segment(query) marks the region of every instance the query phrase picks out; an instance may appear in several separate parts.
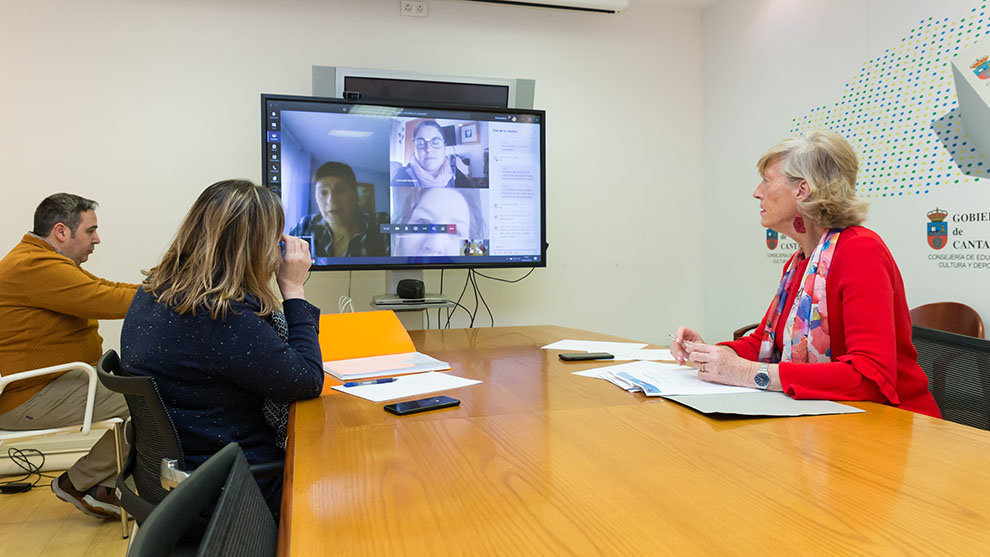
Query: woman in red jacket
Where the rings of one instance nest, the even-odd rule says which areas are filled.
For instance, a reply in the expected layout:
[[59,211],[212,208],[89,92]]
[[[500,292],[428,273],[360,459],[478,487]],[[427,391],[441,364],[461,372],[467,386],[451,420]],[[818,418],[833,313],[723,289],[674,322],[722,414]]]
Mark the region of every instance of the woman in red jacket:
[[708,345],[695,330],[679,326],[671,351],[678,362],[691,361],[705,381],[782,391],[796,399],[863,400],[880,402],[940,418],[941,414],[928,388],[927,378],[917,362],[917,353],[911,341],[911,323],[901,275],[887,247],[875,232],[858,225],[866,218],[867,204],[854,195],[858,161],[851,145],[841,136],[829,131],[813,130],[800,137],[788,138],[766,152],[757,164],[762,180],[752,195],[760,201],[761,225],[792,237],[801,247],[787,262],[781,282],[762,321],[753,334],[732,342]]

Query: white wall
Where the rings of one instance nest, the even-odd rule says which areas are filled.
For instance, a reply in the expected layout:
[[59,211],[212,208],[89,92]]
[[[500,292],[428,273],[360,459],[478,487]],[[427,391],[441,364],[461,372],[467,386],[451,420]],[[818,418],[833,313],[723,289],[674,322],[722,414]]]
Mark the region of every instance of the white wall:
[[[926,242],[926,213],[937,206],[953,213],[990,211],[990,180],[969,176],[949,162],[949,152],[929,136],[932,122],[952,110],[955,100],[950,62],[975,36],[990,33],[985,0],[724,0],[706,10],[703,19],[705,102],[705,200],[707,227],[704,329],[710,340],[725,338],[738,326],[760,320],[779,281],[783,256],[767,249],[758,214],[758,202],[750,196],[759,179],[754,165],[763,151],[807,122],[824,121],[818,115],[830,109],[846,118],[861,158],[860,192],[872,203],[867,223],[884,238],[899,265],[905,282],[910,307],[934,301],[955,300],[971,305],[990,320],[990,299],[986,287],[990,268],[943,269],[932,256],[954,253],[990,256],[990,249],[931,249]],[[897,196],[886,196],[863,188],[879,173],[862,171],[871,147],[886,165],[913,154],[915,147],[935,153],[922,161],[919,174],[908,172],[881,179]],[[862,89],[857,80],[873,80],[889,77],[890,90],[878,85],[859,113],[843,101],[843,96]],[[968,239],[990,240],[990,222],[961,225]],[[865,133],[887,130],[906,148],[888,151],[883,141],[862,138]],[[938,187],[920,189],[925,180],[944,174]],[[897,114],[885,112],[887,101],[893,101]],[[931,97],[935,91],[945,91],[946,99]],[[920,67],[923,79],[912,81]],[[907,179],[909,188],[898,189]]]
[[[260,178],[259,93],[310,94],[312,65],[398,69],[419,72],[535,78],[537,107],[547,109],[547,201],[549,264],[518,285],[483,284],[498,325],[550,323],[596,330],[661,343],[677,321],[687,316],[701,319],[703,277],[701,10],[657,7],[638,1],[625,13],[613,16],[462,2],[432,1],[428,19],[400,17],[396,0],[301,0],[277,2],[254,0],[87,0],[40,1],[0,3],[0,103],[5,113],[0,152],[3,168],[0,238],[11,247],[30,226],[34,206],[49,193],[66,190],[98,200],[102,242],[85,268],[113,280],[140,281],[139,270],[153,267],[197,193],[216,180],[234,177]],[[327,312],[336,311],[337,297],[346,292],[347,273],[314,273],[307,285],[307,295]],[[355,272],[352,293],[359,310],[384,289],[383,273]],[[465,272],[447,272],[445,292],[457,293]],[[116,346],[120,322],[103,325],[107,347]],[[492,274],[513,279],[523,272],[503,269]],[[428,290],[435,290],[438,273],[427,272]]]

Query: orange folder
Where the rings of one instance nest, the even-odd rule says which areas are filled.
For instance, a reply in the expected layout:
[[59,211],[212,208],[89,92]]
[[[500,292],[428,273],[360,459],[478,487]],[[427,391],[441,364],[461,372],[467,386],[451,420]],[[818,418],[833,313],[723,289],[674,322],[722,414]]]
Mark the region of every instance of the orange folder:
[[[323,361],[331,361],[415,352],[416,348],[404,327],[394,312],[390,310],[329,314],[321,314],[319,340]],[[332,375],[326,374],[323,394],[328,394],[333,386],[343,384]]]
[[417,351],[407,332],[394,312],[390,310],[379,311],[326,314],[320,315],[320,326],[319,339],[323,361],[329,361],[404,353]]

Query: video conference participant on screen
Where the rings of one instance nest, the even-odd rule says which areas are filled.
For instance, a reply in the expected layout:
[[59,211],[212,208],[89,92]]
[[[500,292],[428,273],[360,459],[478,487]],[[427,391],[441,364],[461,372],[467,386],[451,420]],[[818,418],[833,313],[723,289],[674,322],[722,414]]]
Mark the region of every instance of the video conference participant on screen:
[[482,205],[481,192],[477,190],[394,188],[392,192],[394,210],[392,224],[427,225],[442,225],[448,228],[453,224],[456,232],[438,231],[410,233],[393,233],[392,254],[398,256],[460,256],[465,240],[487,236],[486,227]]
[[311,238],[313,257],[376,256],[386,256],[384,237],[380,234],[374,215],[360,210],[358,204],[359,199],[355,174],[349,165],[339,162],[326,162],[318,168],[313,179],[315,195],[319,213],[305,216],[288,233],[293,236]]
[[435,120],[423,120],[414,128],[413,139],[414,155],[411,162],[395,171],[391,179],[391,187],[419,187],[423,188],[442,187],[470,188],[474,186],[467,176],[451,164],[447,155],[446,142],[442,127]]

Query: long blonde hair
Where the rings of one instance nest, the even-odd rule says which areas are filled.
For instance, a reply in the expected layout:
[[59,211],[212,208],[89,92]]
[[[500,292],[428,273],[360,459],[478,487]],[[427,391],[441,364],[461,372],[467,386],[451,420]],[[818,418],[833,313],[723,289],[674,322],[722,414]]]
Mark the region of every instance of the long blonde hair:
[[172,243],[157,266],[147,271],[143,289],[156,295],[158,301],[183,314],[202,309],[210,312],[212,319],[225,318],[232,302],[242,302],[248,294],[260,302],[259,316],[270,315],[279,304],[272,283],[272,278],[282,260],[278,243],[284,223],[284,216],[279,198],[271,191],[246,180],[227,180],[213,184],[204,190],[185,217]]

